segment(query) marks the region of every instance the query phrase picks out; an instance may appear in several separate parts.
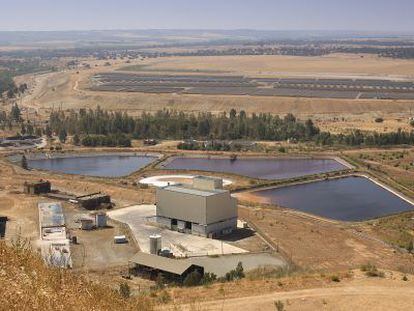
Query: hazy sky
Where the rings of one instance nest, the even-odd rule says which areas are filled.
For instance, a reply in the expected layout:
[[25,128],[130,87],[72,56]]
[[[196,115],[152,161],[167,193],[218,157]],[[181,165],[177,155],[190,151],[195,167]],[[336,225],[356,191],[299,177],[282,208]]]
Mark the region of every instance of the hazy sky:
[[0,22],[0,30],[66,30],[101,29],[136,29],[163,28],[184,29],[241,29],[239,28],[278,30],[360,30],[383,31],[414,31],[414,0],[0,0],[1,7]]

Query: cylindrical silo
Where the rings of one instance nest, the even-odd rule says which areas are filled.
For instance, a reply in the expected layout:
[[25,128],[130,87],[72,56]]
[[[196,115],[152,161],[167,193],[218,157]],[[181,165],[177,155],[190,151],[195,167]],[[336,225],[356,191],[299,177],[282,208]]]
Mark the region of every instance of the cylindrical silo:
[[151,254],[158,255],[159,251],[160,251],[162,246],[161,245],[161,236],[159,235],[152,235],[149,237],[150,241],[150,252]]

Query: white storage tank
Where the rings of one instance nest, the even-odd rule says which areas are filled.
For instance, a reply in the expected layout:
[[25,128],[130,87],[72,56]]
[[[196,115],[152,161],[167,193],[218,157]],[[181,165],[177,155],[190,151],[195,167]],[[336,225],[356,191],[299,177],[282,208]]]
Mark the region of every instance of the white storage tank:
[[96,213],[95,215],[95,219],[96,227],[99,228],[103,228],[107,226],[107,217],[106,213],[100,212],[102,213]]
[[149,237],[150,241],[150,254],[158,255],[161,250],[162,246],[162,241],[160,240],[163,238],[159,235],[152,235]]

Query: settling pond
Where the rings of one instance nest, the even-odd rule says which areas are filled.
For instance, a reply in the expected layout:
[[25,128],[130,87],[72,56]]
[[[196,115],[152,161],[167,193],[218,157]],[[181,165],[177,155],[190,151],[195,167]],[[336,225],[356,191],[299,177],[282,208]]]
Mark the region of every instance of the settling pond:
[[284,179],[329,172],[347,169],[348,167],[332,159],[314,159],[292,158],[288,159],[282,158],[243,158],[232,161],[224,158],[207,158],[185,157],[177,157],[162,166],[163,168],[177,170],[193,170],[215,172],[220,172],[236,174],[253,178],[272,180]]
[[98,155],[78,156],[74,155],[52,158],[32,159],[28,159],[28,166],[32,168],[68,174],[75,174],[98,177],[119,177],[126,176],[142,168],[156,160],[156,156],[137,155],[133,154],[106,154],[104,155]]
[[362,221],[408,211],[413,210],[414,206],[396,195],[378,185],[367,178],[361,177],[348,177],[343,178],[314,182],[305,184],[265,190],[255,192],[252,194],[270,201],[269,203],[328,218],[344,221]]

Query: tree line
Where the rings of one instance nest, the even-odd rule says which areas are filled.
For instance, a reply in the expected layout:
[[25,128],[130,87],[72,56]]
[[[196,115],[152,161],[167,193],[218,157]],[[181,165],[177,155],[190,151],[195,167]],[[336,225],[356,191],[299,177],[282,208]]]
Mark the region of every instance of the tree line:
[[[0,113],[0,127],[4,128],[8,125],[19,123],[21,128],[21,134],[54,136],[58,136],[61,142],[65,142],[70,134],[74,143],[92,147],[99,146],[118,146],[129,147],[132,139],[168,139],[183,140],[187,142],[181,145],[181,149],[201,148],[209,148],[213,150],[226,150],[230,148],[226,141],[242,140],[269,141],[275,141],[312,142],[319,145],[376,146],[414,144],[414,132],[401,130],[386,133],[366,132],[357,129],[345,134],[334,134],[322,131],[310,120],[300,120],[290,113],[282,117],[265,113],[247,115],[244,111],[237,112],[234,108],[228,113],[214,114],[207,112],[189,113],[166,110],[160,110],[153,114],[144,113],[137,117],[133,117],[124,112],[112,112],[98,109],[82,109],[78,111],[54,111],[50,114],[49,119],[45,126],[35,127],[29,122],[22,119],[20,108],[15,104],[9,113],[4,112]],[[210,141],[207,147],[201,146],[192,140]]]
[[[132,117],[124,112],[110,112],[98,108],[94,110],[81,109],[79,112],[73,111],[66,113],[62,111],[56,111],[51,113],[49,122],[50,130],[56,133],[65,133],[87,137],[84,143],[93,146],[95,142],[101,140],[105,141],[104,137],[122,141],[122,145],[129,145],[126,138],[143,139],[168,139],[189,140],[193,139],[202,140],[255,140],[282,141],[287,140],[303,142],[309,141],[321,145],[338,145],[358,146],[363,145],[372,146],[414,144],[414,133],[400,130],[386,133],[366,132],[357,129],[346,134],[334,134],[327,132],[322,132],[310,119],[303,121],[297,119],[294,115],[290,113],[283,117],[266,113],[252,114],[248,116],[244,111],[237,112],[234,108],[228,113],[214,114],[207,112],[189,113],[166,110],[160,110],[153,114],[145,113],[137,117]],[[97,142],[97,146],[106,144]]]
[[145,113],[138,117],[133,118],[126,113],[116,112],[109,112],[98,108],[94,110],[88,110],[82,109],[78,112],[73,111],[66,113],[59,111],[54,112],[50,115],[49,126],[53,132],[58,133],[63,130],[72,135],[95,135],[124,134],[136,139],[202,139],[209,140],[213,139],[228,140],[246,139],[263,140],[279,140],[294,139],[302,141],[310,140],[320,132],[310,119],[302,123],[294,115],[289,114],[282,118],[268,114],[253,114],[249,116],[243,111],[237,112],[233,109],[228,113],[223,113],[216,115],[209,113],[188,113],[165,110],[159,111],[153,114]]

